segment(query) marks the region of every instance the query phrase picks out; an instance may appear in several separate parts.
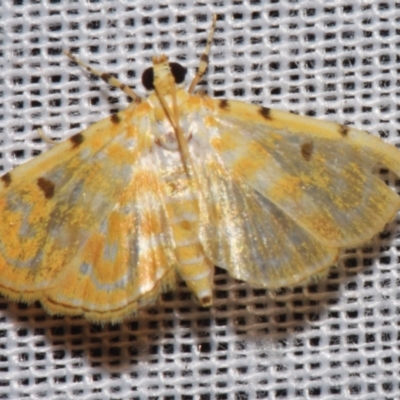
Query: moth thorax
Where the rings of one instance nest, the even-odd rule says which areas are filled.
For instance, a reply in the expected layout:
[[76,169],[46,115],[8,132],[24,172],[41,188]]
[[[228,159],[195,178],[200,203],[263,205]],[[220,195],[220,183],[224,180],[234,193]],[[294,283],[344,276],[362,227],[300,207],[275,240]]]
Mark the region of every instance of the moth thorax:
[[155,140],[156,145],[160,146],[165,150],[179,152],[179,146],[176,134],[168,120],[164,118],[165,119],[159,120],[157,128],[158,129],[157,136]]

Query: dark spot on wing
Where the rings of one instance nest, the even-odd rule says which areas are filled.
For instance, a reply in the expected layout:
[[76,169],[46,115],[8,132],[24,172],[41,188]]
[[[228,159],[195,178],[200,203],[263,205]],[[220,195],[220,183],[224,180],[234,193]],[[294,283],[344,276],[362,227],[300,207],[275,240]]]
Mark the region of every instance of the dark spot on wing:
[[314,146],[312,142],[307,142],[301,145],[301,154],[306,161],[310,161],[311,157],[313,152]]
[[260,115],[266,119],[269,120],[271,119],[270,110],[269,108],[265,107],[260,107],[259,110]]
[[340,126],[339,124],[339,133],[344,137],[348,136],[349,130],[349,128],[345,125],[341,124]]
[[82,133],[78,133],[70,137],[70,140],[73,146],[71,147],[75,148],[82,144],[84,140],[84,135],[83,137]]
[[110,116],[110,120],[113,124],[117,124],[121,122],[121,119],[119,115],[117,114],[113,114]]
[[228,109],[229,109],[229,101],[225,99],[221,99],[223,100],[220,100],[219,105],[220,108],[225,110]]
[[54,195],[54,191],[55,187],[54,183],[47,179],[42,177],[37,179],[37,184],[44,194],[45,198],[48,199],[52,198]]
[[11,174],[8,172],[2,176],[0,177],[2,178],[0,178],[6,188],[7,187],[11,184]]

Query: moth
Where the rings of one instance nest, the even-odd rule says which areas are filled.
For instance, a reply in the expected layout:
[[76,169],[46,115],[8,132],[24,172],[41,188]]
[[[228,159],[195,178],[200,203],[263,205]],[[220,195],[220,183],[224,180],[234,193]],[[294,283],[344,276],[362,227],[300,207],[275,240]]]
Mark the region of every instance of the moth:
[[274,288],[299,284],[335,264],[342,249],[361,245],[373,237],[394,217],[400,206],[400,197],[372,172],[377,164],[382,164],[400,177],[400,153],[398,149],[365,132],[340,124],[318,120],[243,102],[209,97],[202,93],[195,93],[195,87],[205,72],[216,21],[214,17],[208,41],[195,78],[187,90],[183,86],[186,69],[163,55],[152,57],[153,66],[143,73],[143,82],[150,93],[147,98],[141,98],[131,89],[110,75],[95,70],[70,55],[72,59],[94,74],[128,94],[133,100],[127,108],[96,123],[43,154],[0,177],[0,292],[11,299],[25,302],[40,301],[50,314],[81,315],[96,322],[119,322],[142,306],[154,303],[161,292],[174,289],[178,276],[184,280],[202,307],[212,306],[214,265],[225,268],[233,277],[257,287]]

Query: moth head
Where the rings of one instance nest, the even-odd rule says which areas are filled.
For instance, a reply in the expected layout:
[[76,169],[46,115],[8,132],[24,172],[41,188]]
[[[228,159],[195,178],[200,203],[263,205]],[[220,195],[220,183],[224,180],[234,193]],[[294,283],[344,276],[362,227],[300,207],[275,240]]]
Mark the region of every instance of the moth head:
[[167,89],[169,85],[174,84],[180,84],[184,82],[187,71],[187,69],[180,64],[175,62],[169,62],[168,58],[164,55],[153,57],[153,66],[148,68],[143,72],[142,77],[142,83],[144,87],[148,90],[154,90],[156,84],[158,89],[164,91],[163,88]]

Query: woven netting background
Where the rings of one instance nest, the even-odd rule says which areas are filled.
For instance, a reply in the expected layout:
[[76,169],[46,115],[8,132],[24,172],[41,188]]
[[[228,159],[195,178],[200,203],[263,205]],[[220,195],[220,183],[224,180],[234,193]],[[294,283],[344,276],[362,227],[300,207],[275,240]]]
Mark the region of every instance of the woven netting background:
[[[99,69],[112,72],[143,95],[140,78],[152,55],[162,52],[186,65],[192,77],[203,49],[213,12],[219,17],[207,75],[199,87],[216,97],[234,98],[349,124],[382,136],[390,143],[399,144],[400,3],[395,1],[249,0],[192,1],[52,0],[0,0],[0,131],[0,167],[4,172],[50,147],[38,137],[36,128],[41,125],[49,137],[66,138],[92,123],[126,106],[128,98],[70,63],[62,49],[79,49],[79,58],[94,61]],[[215,278],[215,305],[210,310],[198,308],[184,283],[173,293],[163,297],[157,306],[142,311],[121,325],[101,327],[79,318],[51,317],[37,304],[27,306],[0,299],[0,399],[31,398],[62,399],[339,399],[400,399],[400,299],[398,219],[387,226],[387,230],[362,248],[346,252],[326,279],[305,288],[286,289],[270,293],[233,280],[223,270],[217,270]],[[396,177],[384,171],[383,178],[395,185]]]

